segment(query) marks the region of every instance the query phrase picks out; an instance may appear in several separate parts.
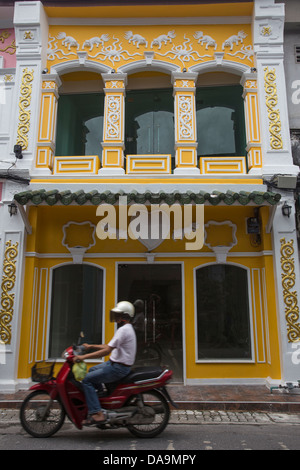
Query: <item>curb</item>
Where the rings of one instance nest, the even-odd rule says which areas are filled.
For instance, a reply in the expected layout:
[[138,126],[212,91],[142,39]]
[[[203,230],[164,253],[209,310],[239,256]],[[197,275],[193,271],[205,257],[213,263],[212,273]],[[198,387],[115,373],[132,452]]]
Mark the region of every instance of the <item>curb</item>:
[[[188,410],[172,410],[171,413],[169,424],[176,425],[191,425],[236,424],[260,425],[279,424],[300,425],[300,414],[255,412],[243,411],[230,411],[212,410],[208,411]],[[9,425],[20,425],[19,410],[15,409],[0,409],[0,429]],[[65,424],[74,426],[66,417]]]
[[[300,402],[283,402],[247,401],[184,401],[174,400],[179,410],[204,411],[214,410],[217,411],[238,411],[261,412],[300,413]],[[0,413],[2,409],[19,410],[23,400],[0,400]]]

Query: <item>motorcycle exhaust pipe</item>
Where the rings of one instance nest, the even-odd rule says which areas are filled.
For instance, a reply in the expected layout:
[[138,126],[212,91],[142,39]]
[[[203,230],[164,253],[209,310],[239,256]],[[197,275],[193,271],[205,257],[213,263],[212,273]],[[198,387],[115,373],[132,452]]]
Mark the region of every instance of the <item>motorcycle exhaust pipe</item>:
[[161,413],[165,410],[159,405],[155,405],[153,410],[149,414],[141,412],[135,407],[134,409],[126,410],[125,409],[118,411],[108,411],[106,414],[107,419],[106,424],[116,425],[121,423],[120,422],[136,425],[143,424],[150,424],[153,422],[156,413]]
[[124,406],[124,408],[119,410],[113,411],[107,411],[106,413],[107,423],[112,424],[119,423],[117,422],[127,420],[129,419],[133,416],[136,411],[136,407],[127,408],[127,410]]

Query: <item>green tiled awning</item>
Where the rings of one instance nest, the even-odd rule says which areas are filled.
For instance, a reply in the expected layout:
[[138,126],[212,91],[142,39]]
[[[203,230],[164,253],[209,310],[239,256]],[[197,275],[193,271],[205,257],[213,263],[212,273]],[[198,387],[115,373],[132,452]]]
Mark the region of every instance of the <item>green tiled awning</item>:
[[126,196],[128,203],[144,203],[159,204],[163,202],[171,206],[173,203],[188,204],[194,203],[199,204],[209,204],[215,206],[219,204],[231,205],[234,204],[239,204],[243,206],[250,204],[259,205],[276,205],[279,201],[281,197],[280,193],[254,191],[250,192],[242,191],[236,192],[227,190],[226,192],[213,191],[209,192],[201,191],[197,192],[187,191],[183,193],[178,191],[168,192],[162,191],[155,193],[149,190],[142,192],[131,191],[127,193],[122,191],[116,192],[107,191],[101,192],[95,190],[88,192],[81,190],[74,192],[70,190],[61,191],[57,190],[46,191],[44,188],[39,190],[31,190],[15,194],[14,200],[21,205],[33,204],[32,205],[46,204],[52,206],[58,204],[67,206],[71,204],[79,204],[77,205],[91,204],[96,206],[102,203],[113,204],[117,203],[120,196]]

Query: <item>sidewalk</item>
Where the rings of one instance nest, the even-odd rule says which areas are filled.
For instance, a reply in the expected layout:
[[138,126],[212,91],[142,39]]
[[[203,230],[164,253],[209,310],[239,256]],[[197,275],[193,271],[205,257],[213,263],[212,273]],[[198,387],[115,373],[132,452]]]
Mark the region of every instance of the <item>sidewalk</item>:
[[[267,386],[219,385],[210,386],[206,385],[190,386],[184,386],[180,384],[170,384],[167,388],[171,397],[177,405],[179,410],[191,410],[204,411],[208,410],[225,411],[271,412],[292,413],[300,413],[300,388],[294,389],[290,392],[284,389],[271,391]],[[20,391],[13,394],[6,394],[0,393],[0,409],[18,409],[24,398],[29,393],[25,391]]]
[[268,387],[263,385],[259,386],[253,385],[217,385],[181,386],[173,384],[168,386],[169,393],[180,409],[200,410],[247,411],[282,412],[287,412],[300,413],[300,388],[296,388],[291,391],[284,389],[275,389],[272,393]]

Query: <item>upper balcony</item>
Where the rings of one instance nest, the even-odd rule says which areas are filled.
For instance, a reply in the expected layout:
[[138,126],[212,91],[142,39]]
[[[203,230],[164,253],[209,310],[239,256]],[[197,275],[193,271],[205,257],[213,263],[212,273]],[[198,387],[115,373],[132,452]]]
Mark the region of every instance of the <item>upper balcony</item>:
[[[266,9],[253,2],[220,7],[216,18],[208,5],[188,6],[181,4],[169,11],[167,6],[156,8],[153,16],[132,5],[128,10],[109,8],[110,16],[105,8],[96,11],[83,7],[67,18],[63,9],[51,8],[35,2],[16,2],[14,20],[16,43],[15,93],[10,103],[16,107],[4,136],[0,135],[0,144],[12,162],[14,144],[21,144],[24,158],[14,168],[25,170],[35,179],[93,179],[99,182],[122,176],[125,183],[140,177],[145,183],[146,177],[174,182],[177,177],[189,177],[206,182],[210,179],[231,180],[233,175],[246,182],[276,174],[294,174],[299,171],[292,162],[286,104],[282,42],[283,8],[270,9],[270,17],[266,18]],[[4,82],[5,96],[9,98],[11,82]],[[7,100],[6,108],[11,108]]]
[[261,165],[261,147],[255,73],[241,75],[214,71],[201,74],[185,72],[175,72],[168,74],[157,71],[146,71],[129,74],[118,73],[100,74],[89,71],[78,71],[59,75],[47,74],[43,76],[41,112],[36,167],[56,176],[96,175],[111,176],[128,175],[132,176],[191,175],[246,175],[252,169],[259,169]]

